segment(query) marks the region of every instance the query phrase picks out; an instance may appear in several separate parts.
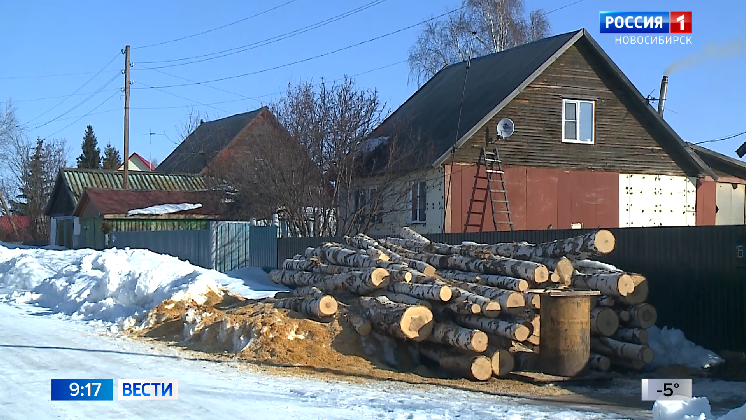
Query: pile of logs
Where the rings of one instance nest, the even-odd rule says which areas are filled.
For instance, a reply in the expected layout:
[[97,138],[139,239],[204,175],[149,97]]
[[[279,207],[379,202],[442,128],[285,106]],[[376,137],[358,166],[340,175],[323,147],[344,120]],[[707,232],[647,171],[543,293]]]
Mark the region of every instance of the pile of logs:
[[374,239],[362,234],[344,238],[343,243],[325,243],[285,261],[281,269],[270,272],[271,281],[293,288],[290,292],[277,294],[275,306],[292,310],[321,321],[332,319],[338,314],[362,337],[374,332],[407,342],[415,343],[420,355],[446,371],[475,380],[486,380],[493,376],[504,376],[513,370],[535,370],[540,349],[540,294],[549,289],[596,290],[602,294],[592,300],[591,323],[592,334],[590,367],[606,371],[612,366],[628,369],[640,369],[654,357],[652,351],[647,345],[647,328],[655,324],[656,316],[654,308],[644,302],[647,297],[647,284],[644,277],[589,259],[613,251],[615,244],[614,234],[605,230],[543,244],[505,243],[491,245],[466,242],[459,245],[436,243],[406,227],[401,230],[401,238]]

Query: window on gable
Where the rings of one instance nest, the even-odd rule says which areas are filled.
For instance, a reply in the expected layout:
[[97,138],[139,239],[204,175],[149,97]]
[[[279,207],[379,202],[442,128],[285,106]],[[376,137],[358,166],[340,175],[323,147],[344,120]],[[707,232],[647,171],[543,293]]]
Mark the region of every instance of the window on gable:
[[575,143],[593,144],[595,140],[595,103],[592,101],[563,99],[563,113],[562,142]]
[[417,182],[412,183],[411,192],[411,218],[412,222],[426,222],[426,212],[427,200],[426,193],[427,185],[425,181]]

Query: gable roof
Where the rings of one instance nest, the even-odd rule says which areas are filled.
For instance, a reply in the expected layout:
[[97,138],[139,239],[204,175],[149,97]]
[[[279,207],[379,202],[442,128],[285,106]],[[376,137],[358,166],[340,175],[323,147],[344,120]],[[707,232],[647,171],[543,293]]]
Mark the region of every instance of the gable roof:
[[[140,160],[150,171],[153,171],[155,168],[150,161],[147,160],[137,153],[132,153],[127,161],[132,161],[130,160],[136,159]],[[118,168],[117,166],[117,170],[121,170],[126,162],[121,163]]]
[[[82,196],[73,214],[79,216],[88,203],[92,202],[102,215],[126,215],[128,211],[157,205],[186,203],[193,204],[202,204],[203,207],[172,213],[178,217],[183,215],[218,216],[223,212],[222,206],[218,205],[214,197],[207,191],[163,191],[141,190],[126,190],[87,188]],[[136,217],[143,217],[142,214]]]
[[691,143],[687,143],[687,146],[697,154],[705,163],[716,171],[742,179],[746,180],[746,162],[741,161],[707,148]]
[[[64,168],[59,171],[49,202],[44,213],[49,216],[56,201],[66,198],[72,207],[68,209],[70,215],[86,188],[101,188],[123,190],[124,171],[116,171],[70,168]],[[128,175],[130,189],[137,190],[184,191],[200,191],[208,189],[204,179],[201,175],[187,174],[167,174],[154,172],[130,171]]]
[[161,162],[156,169],[160,172],[171,173],[201,173],[215,157],[229,145],[233,139],[263,111],[267,110],[266,106],[256,110],[212,121],[202,123],[179,144],[174,151]]
[[655,138],[685,172],[694,176],[704,173],[717,177],[714,173],[696,154],[688,149],[683,141],[652,107],[648,106],[640,93],[595,41],[585,29],[550,37],[471,60],[467,77],[467,61],[446,67],[437,73],[381,124],[373,133],[373,137],[393,135],[403,129],[407,130],[402,139],[412,147],[421,148],[425,144],[433,150],[414,163],[413,167],[439,166],[447,160],[453,147],[461,147],[479,129],[520,93],[560,56],[577,42],[585,42],[624,89],[630,92],[634,103],[638,103],[647,124],[655,129]]

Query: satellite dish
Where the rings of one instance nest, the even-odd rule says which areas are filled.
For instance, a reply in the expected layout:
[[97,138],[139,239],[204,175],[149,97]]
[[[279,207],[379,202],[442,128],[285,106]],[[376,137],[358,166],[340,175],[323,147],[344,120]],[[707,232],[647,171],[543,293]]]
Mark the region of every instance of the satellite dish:
[[500,138],[508,138],[513,134],[514,130],[514,125],[513,121],[507,118],[502,118],[498,123],[496,132]]

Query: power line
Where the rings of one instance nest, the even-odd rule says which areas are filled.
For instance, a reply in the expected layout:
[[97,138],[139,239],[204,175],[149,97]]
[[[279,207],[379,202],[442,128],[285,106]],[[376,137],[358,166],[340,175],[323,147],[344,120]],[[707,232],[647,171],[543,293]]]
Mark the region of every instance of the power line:
[[213,109],[226,113],[228,113],[228,112],[222,109],[203,103],[199,102],[171,92],[165,90],[159,87],[156,87],[150,86],[141,82],[135,82],[144,86],[145,86],[150,89],[155,89],[172,96],[192,102],[193,102],[199,105],[206,106]]
[[363,11],[382,3],[388,0],[375,0],[351,10],[324,20],[305,27],[259,41],[244,45],[216,52],[193,56],[174,59],[154,61],[141,61],[138,63],[147,64],[174,63],[155,67],[157,69],[193,64],[234,55],[278,42],[327,25]]
[[[96,91],[92,93],[87,97],[75,105],[71,108],[59,115],[53,119],[35,127],[34,126],[34,130],[38,129],[58,120],[69,113],[76,109],[99,93],[114,81],[119,75],[116,75],[110,79]],[[114,92],[115,94],[119,92]]]
[[[215,90],[234,95],[247,99],[256,100],[257,102],[261,102],[256,98],[250,97],[234,92],[230,91],[217,87],[208,84],[204,84],[204,86],[208,87]],[[146,69],[153,70],[159,73],[175,78],[183,80],[188,82],[197,83],[193,80],[189,79],[179,76],[160,70],[153,68],[153,69],[145,67]]]
[[44,138],[50,138],[80,121],[81,120],[86,117],[92,115],[95,110],[102,106],[112,98],[118,94],[115,92],[110,96],[108,97],[102,102],[87,113],[83,115],[71,123]]
[[221,26],[190,35],[170,40],[146,45],[137,47],[131,47],[134,49],[143,49],[153,47],[184,40],[199,36],[232,26],[237,24],[265,14],[295,2],[296,0],[289,0],[289,1],[261,12],[255,14],[238,20]]
[[[22,102],[33,102],[47,100],[56,99],[75,96],[79,96],[88,95],[92,93],[90,92],[80,92],[82,93],[77,93],[70,95],[63,95],[50,97],[46,97],[30,99],[13,99],[14,104],[15,103]],[[115,90],[120,91],[120,88]]]
[[27,121],[28,124],[34,121],[47,114],[61,105],[66,101],[72,96],[76,94],[84,87],[94,79],[102,72],[117,58],[119,54],[117,54],[108,62],[97,72],[89,79],[82,85],[71,94],[67,96],[61,101],[54,106],[31,120]]
[[746,134],[746,130],[742,132],[738,133],[724,137],[715,139],[702,141],[694,143],[693,144],[697,145],[701,144],[717,142],[723,141],[738,137],[743,135]]
[[582,2],[586,0],[578,0],[571,3],[552,10],[546,13],[547,15],[555,12],[569,7]]
[[70,76],[87,75],[95,73],[91,71],[89,72],[85,72],[65,73],[61,74],[41,75],[34,75],[12,76],[6,76],[0,77],[0,80],[19,79],[27,79],[46,78],[63,77]]
[[438,19],[452,13],[462,8],[458,8],[429,19],[417,23],[373,38],[327,52],[303,59],[288,63],[252,72],[215,79],[199,82],[168,85],[158,86],[153,88],[163,89],[168,88],[188,86],[203,84],[212,83],[254,75],[271,71],[309,61],[331,55],[369,43],[397,34],[421,25],[430,21]]

